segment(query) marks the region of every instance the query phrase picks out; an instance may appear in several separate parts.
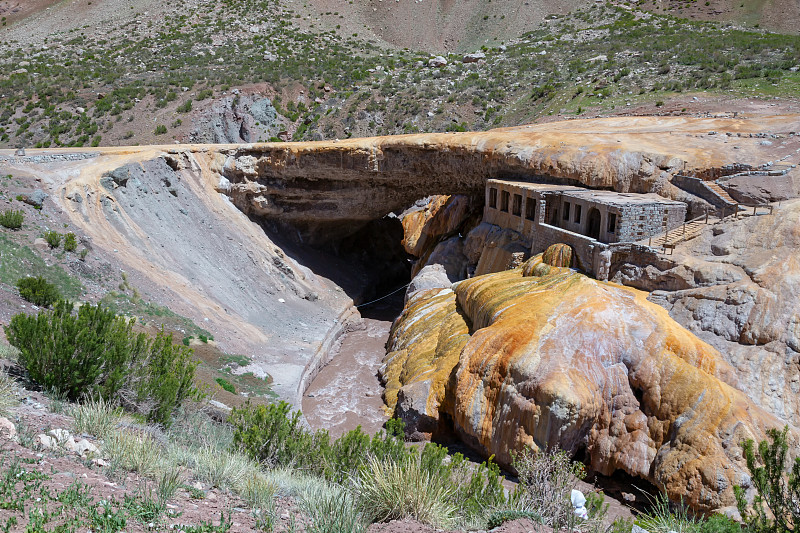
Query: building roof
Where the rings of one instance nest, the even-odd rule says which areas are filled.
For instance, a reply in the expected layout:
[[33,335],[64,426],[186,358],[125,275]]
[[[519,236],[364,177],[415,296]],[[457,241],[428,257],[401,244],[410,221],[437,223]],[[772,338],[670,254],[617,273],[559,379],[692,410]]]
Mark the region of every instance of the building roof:
[[489,179],[487,185],[492,183],[509,185],[541,193],[559,194],[566,198],[571,198],[591,202],[595,202],[616,207],[622,207],[634,205],[649,205],[656,204],[668,206],[685,206],[683,202],[670,200],[653,193],[625,193],[603,190],[595,190],[582,187],[567,185],[537,183],[522,181],[498,179]]

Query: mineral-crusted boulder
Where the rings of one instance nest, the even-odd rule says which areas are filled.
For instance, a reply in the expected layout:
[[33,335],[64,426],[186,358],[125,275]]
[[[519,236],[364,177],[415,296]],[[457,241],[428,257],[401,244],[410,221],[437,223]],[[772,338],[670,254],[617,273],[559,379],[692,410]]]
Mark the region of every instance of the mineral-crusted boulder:
[[461,195],[444,196],[432,196],[402,215],[402,221],[404,232],[403,246],[408,253],[416,257],[421,257],[428,247],[432,245],[437,238],[455,231],[464,221],[469,214],[470,202],[468,197]]
[[[526,446],[559,446],[573,453],[584,450],[593,469],[607,475],[619,470],[651,481],[675,499],[683,498],[696,509],[707,511],[733,505],[733,485],[749,486],[749,477],[738,444],[746,438],[763,439],[765,428],[781,426],[782,422],[756,405],[737,387],[735,371],[716,350],[674,322],[662,308],[646,300],[647,293],[593,280],[571,270],[545,265],[538,256],[517,269],[468,279],[447,290],[420,291],[411,299],[393,327],[383,375],[387,382],[386,402],[421,436],[437,432],[436,424],[445,413],[468,444],[508,465],[512,452]],[[797,441],[796,428],[792,428],[792,440]]]

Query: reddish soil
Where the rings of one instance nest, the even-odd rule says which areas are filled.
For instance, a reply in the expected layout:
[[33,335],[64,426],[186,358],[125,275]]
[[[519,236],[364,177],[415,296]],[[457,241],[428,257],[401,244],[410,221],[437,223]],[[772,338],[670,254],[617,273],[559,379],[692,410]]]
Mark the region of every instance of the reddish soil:
[[0,0],[0,17],[6,18],[6,22],[10,24],[18,20],[20,20],[37,12],[47,8],[61,0]]
[[[30,449],[15,442],[2,438],[0,442],[4,451],[2,469],[6,469],[12,461],[18,460],[26,471],[35,471],[49,476],[42,483],[55,497],[77,481],[89,487],[94,501],[122,501],[125,495],[134,496],[137,492],[151,488],[152,482],[134,473],[123,474],[119,477],[110,478],[107,466],[96,466],[70,453],[58,450],[40,451]],[[213,487],[203,486],[203,499],[195,499],[187,490],[179,489],[174,498],[169,501],[167,511],[174,510],[174,516],[165,518],[164,530],[172,529],[170,525],[198,525],[203,522],[219,524],[222,512],[232,521],[231,532],[246,532],[255,530],[256,522],[246,503],[231,493]],[[19,432],[25,426],[35,433],[45,433],[51,429],[60,428],[71,430],[71,417],[52,413],[46,408],[50,403],[47,398],[36,392],[24,391],[23,402],[15,410],[13,418]],[[132,532],[153,531],[146,525],[129,519],[125,531]],[[17,516],[21,528],[25,522],[18,513],[4,509],[0,514],[0,523],[5,524],[9,516]],[[195,480],[183,479],[185,484],[195,484]]]

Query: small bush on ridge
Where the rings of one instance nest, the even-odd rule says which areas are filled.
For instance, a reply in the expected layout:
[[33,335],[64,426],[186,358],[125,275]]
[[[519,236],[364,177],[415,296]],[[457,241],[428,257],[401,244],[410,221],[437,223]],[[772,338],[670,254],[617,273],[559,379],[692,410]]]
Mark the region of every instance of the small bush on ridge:
[[74,252],[77,248],[77,239],[75,233],[70,232],[65,235],[64,242],[64,249],[69,252]]
[[16,284],[21,297],[27,301],[41,307],[48,307],[60,299],[61,296],[57,288],[42,277],[26,277],[18,280]]
[[752,505],[752,509],[748,509],[743,489],[739,486],[735,487],[737,506],[748,532],[757,533],[795,533],[800,522],[800,458],[796,458],[791,464],[788,458],[788,425],[782,431],[774,428],[767,431],[768,440],[760,441],[757,448],[752,440],[748,440],[743,443],[743,452],[755,488],[757,492]]
[[9,209],[0,214],[0,225],[8,229],[18,229],[22,226],[24,219],[24,213],[20,210],[11,210]]
[[48,245],[52,248],[56,248],[60,245],[62,236],[58,232],[50,230],[44,233],[44,238]]

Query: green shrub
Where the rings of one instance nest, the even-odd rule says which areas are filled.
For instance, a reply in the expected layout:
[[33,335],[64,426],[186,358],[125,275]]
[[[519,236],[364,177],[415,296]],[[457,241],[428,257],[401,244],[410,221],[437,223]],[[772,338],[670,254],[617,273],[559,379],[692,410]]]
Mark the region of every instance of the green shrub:
[[317,450],[313,447],[314,436],[303,428],[301,421],[301,414],[297,411],[290,414],[291,406],[287,403],[282,401],[276,404],[253,406],[249,405],[233,409],[230,416],[230,421],[234,428],[234,445],[241,447],[243,451],[259,462],[275,465],[304,467],[309,461],[313,464]]
[[60,245],[62,236],[58,232],[50,230],[44,233],[44,238],[50,247],[51,248],[56,248]]
[[745,459],[752,478],[753,484],[757,492],[750,511],[742,487],[735,487],[737,506],[748,532],[759,533],[784,533],[795,532],[800,521],[800,458],[796,458],[792,464],[788,461],[788,425],[781,431],[773,428],[767,431],[768,440],[761,441],[756,449],[753,440],[746,440],[742,446]]
[[132,373],[136,384],[137,399],[140,406],[150,406],[143,411],[149,421],[169,426],[172,414],[184,400],[189,398],[199,400],[203,395],[193,382],[198,361],[192,359],[193,351],[185,346],[173,344],[173,337],[162,329],[156,336],[146,342],[144,364]]
[[61,298],[61,296],[56,286],[50,283],[44,277],[26,277],[18,280],[16,285],[22,298],[40,307],[48,307]]
[[701,533],[742,533],[742,528],[738,522],[724,515],[715,514],[708,518],[708,519],[701,523],[699,531]]
[[192,109],[192,99],[188,100],[177,108],[177,112],[182,113],[187,113],[191,111]]
[[164,125],[159,125],[155,128],[154,133],[156,135],[162,135],[167,133],[167,127]]
[[144,354],[147,342],[145,334],[135,335],[132,331],[133,320],[129,322],[98,306],[82,305],[77,314],[72,313],[73,303],[59,300],[51,312],[42,312],[35,316],[20,314],[13,317],[6,331],[9,341],[21,350],[20,361],[34,381],[46,388],[65,394],[69,400],[74,401],[84,395],[101,397],[107,399],[114,398],[124,384],[129,366]]
[[496,528],[509,521],[526,518],[536,522],[541,522],[541,517],[534,512],[519,510],[503,510],[492,513],[488,520],[487,526],[490,530]]
[[235,387],[229,382],[223,378],[216,378],[216,383],[224,390],[230,393],[235,394],[236,394]]
[[35,316],[20,314],[13,317],[6,331],[9,342],[20,349],[19,361],[33,380],[45,388],[64,395],[71,401],[89,397],[113,401],[119,400],[128,407],[140,411],[151,421],[168,425],[172,411],[186,398],[201,396],[193,382],[196,362],[191,359],[192,350],[172,344],[172,337],[161,331],[152,339],[141,333],[133,333],[133,320],[129,321],[98,305],[85,304],[74,314],[72,302],[58,301],[52,311],[42,312]]
[[20,210],[13,210],[9,209],[0,214],[0,225],[8,229],[18,229],[22,226],[24,219],[24,213]]
[[[453,519],[462,525],[484,524],[488,510],[500,508],[506,504],[498,467],[490,461],[477,467],[468,463],[460,453],[449,457],[445,448],[429,443],[420,452],[404,444],[404,424],[398,419],[387,420],[386,429],[371,437],[358,427],[332,442],[328,433],[323,430],[313,433],[304,429],[300,423],[300,412],[292,412],[289,404],[281,402],[277,404],[234,408],[229,419],[234,429],[234,447],[242,450],[257,461],[281,467],[291,467],[326,479],[337,484],[344,484],[361,477],[370,468],[379,468],[363,479],[365,486],[375,491],[389,490],[384,485],[378,486],[373,474],[383,472],[384,476],[406,475],[417,483],[428,483],[433,487],[449,487],[444,494],[433,490],[433,494],[443,498],[442,505],[449,510],[444,514],[443,523]],[[370,517],[382,512],[365,510]],[[369,460],[379,461],[380,465],[368,464]],[[416,504],[414,500],[407,504],[413,508]],[[406,494],[409,499],[415,496]]]
[[74,233],[70,232],[65,235],[64,244],[64,249],[69,252],[74,252],[77,248],[77,239]]

